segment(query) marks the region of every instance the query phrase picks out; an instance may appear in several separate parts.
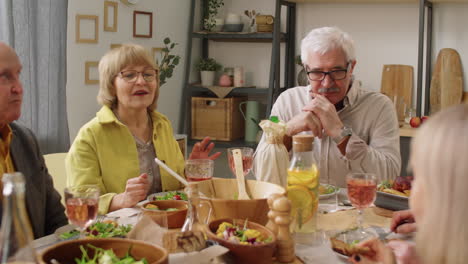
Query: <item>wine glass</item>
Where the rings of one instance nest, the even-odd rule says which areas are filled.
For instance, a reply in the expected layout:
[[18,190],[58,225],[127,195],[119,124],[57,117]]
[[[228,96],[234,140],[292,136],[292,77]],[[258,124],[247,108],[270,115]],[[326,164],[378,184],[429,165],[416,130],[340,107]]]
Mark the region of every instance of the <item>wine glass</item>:
[[253,163],[253,155],[254,151],[252,148],[248,147],[240,147],[238,148],[227,148],[229,166],[234,175],[236,175],[234,161],[233,152],[235,149],[239,149],[241,150],[242,158],[243,171],[244,177],[251,171]]
[[353,206],[358,209],[358,228],[356,231],[357,238],[356,239],[361,241],[371,236],[375,236],[375,234],[369,231],[363,229],[362,225],[363,219],[363,210],[371,205],[375,201],[376,197],[377,183],[375,174],[369,173],[351,173],[346,176],[348,198]]
[[80,237],[83,237],[84,229],[92,223],[96,219],[98,211],[98,204],[100,192],[98,185],[81,185],[79,186],[67,187],[64,191],[65,196],[66,208],[66,213],[69,220],[73,224],[77,226],[80,230]]

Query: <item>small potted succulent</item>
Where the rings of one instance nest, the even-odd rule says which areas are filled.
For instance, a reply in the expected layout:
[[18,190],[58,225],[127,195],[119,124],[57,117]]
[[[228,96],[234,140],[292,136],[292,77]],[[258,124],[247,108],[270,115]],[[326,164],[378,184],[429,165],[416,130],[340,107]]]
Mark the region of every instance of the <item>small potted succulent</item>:
[[213,86],[214,84],[215,77],[216,71],[217,71],[221,70],[222,66],[215,60],[212,58],[203,58],[195,65],[196,69],[200,71],[201,75],[201,82],[202,86]]
[[204,12],[205,16],[204,21],[204,26],[205,30],[210,31],[221,31],[224,23],[224,20],[216,17],[218,13],[218,9],[223,6],[224,6],[224,1],[222,0],[208,0],[207,3],[204,8],[205,8]]

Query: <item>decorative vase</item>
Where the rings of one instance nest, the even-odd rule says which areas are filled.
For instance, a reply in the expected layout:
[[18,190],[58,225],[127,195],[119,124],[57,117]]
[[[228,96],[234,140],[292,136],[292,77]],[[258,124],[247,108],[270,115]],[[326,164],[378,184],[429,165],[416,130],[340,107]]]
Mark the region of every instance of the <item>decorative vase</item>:
[[222,18],[215,18],[215,25],[214,29],[211,30],[214,32],[221,32],[223,29],[224,23],[224,19]]
[[215,71],[201,71],[201,85],[206,87],[209,86],[213,86],[214,84],[215,75]]
[[219,85],[225,87],[233,86],[232,85],[231,77],[226,73],[225,73],[222,75],[221,76],[219,80]]
[[308,81],[307,74],[304,68],[298,73],[297,79],[298,85],[301,86],[306,86],[308,85]]

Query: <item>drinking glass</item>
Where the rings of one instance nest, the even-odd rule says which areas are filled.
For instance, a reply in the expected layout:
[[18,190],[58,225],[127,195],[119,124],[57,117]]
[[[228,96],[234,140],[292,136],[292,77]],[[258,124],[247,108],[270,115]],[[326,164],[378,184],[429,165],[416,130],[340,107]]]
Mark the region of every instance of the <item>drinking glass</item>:
[[251,171],[253,163],[253,155],[254,151],[252,148],[248,147],[241,147],[237,148],[228,148],[227,150],[229,166],[234,175],[236,175],[233,155],[233,151],[236,149],[240,149],[241,151],[242,157],[242,161],[244,177]]
[[369,173],[351,173],[346,176],[348,198],[353,206],[358,209],[358,228],[356,231],[358,237],[357,239],[362,241],[364,239],[375,235],[368,231],[364,230],[362,226],[363,218],[363,210],[371,205],[375,201],[376,197],[377,183],[375,174]]
[[212,178],[213,177],[214,167],[214,161],[209,159],[194,159],[192,160],[186,160],[185,165],[185,174],[187,178],[188,181],[199,181],[208,180]]
[[334,212],[338,210],[338,195],[340,188],[336,185],[336,181],[333,179],[323,177],[325,178],[320,178],[319,195],[319,212],[324,213],[329,213]]
[[98,210],[98,204],[100,192],[98,185],[82,185],[78,186],[68,187],[64,190],[65,197],[66,207],[66,213],[69,220],[72,224],[77,226],[80,230],[80,237],[84,237],[83,236],[84,229],[88,226],[93,223],[97,216]]

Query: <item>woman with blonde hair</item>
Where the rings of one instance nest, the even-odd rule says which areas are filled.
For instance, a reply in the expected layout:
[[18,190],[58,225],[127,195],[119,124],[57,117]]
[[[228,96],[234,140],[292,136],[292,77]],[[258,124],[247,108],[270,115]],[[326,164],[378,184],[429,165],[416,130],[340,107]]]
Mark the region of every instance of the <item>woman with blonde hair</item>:
[[[160,169],[154,161],[155,156],[178,173],[184,175],[184,159],[173,134],[173,130],[169,120],[162,114],[156,111],[157,101],[159,94],[159,70],[148,51],[140,45],[128,44],[111,50],[101,58],[99,65],[100,88],[97,98],[102,107],[95,117],[81,128],[71,147],[66,159],[67,177],[67,185],[71,186],[89,184],[95,184],[100,187],[101,195],[99,201],[99,213],[104,214],[121,208],[132,207],[145,198],[149,193],[181,189],[181,184],[164,170]],[[194,146],[190,159],[207,158],[216,159],[221,153],[216,153],[209,157],[209,153],[215,145],[206,138]]]
[[[465,159],[468,155],[468,104],[454,106],[442,111],[429,118],[418,131],[411,145],[411,154],[410,161],[415,177],[410,199],[411,212],[417,226],[415,241],[415,248],[401,243],[390,243],[400,263],[449,264],[456,264],[467,263],[468,257],[468,251],[465,247],[468,243],[468,228],[466,224],[468,217],[468,207],[466,203],[468,196],[467,188],[468,184],[468,163]],[[376,240],[363,242],[362,246],[371,246],[372,252],[367,256],[356,256],[352,258],[354,263],[393,263],[389,249]],[[402,247],[406,252],[398,252]]]

